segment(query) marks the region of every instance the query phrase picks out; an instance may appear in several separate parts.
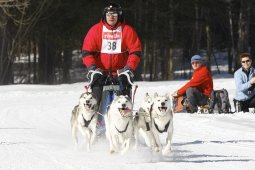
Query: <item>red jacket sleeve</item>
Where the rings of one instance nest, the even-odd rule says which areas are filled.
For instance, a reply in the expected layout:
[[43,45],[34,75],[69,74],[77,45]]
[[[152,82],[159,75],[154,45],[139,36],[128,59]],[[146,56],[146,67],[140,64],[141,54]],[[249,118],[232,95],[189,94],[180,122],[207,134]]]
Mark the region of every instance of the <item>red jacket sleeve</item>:
[[95,59],[94,54],[97,53],[98,49],[97,44],[97,35],[98,24],[96,25],[94,25],[88,32],[84,39],[82,50],[83,54],[83,62],[86,66],[87,67],[91,66],[93,63],[94,65],[96,64],[96,60]]
[[137,34],[133,28],[127,25],[126,25],[127,33],[128,34],[126,39],[125,42],[127,46],[129,52],[129,56],[127,62],[127,66],[128,66],[133,70],[135,70],[137,67],[140,61],[141,53],[141,44],[140,39],[139,39]]

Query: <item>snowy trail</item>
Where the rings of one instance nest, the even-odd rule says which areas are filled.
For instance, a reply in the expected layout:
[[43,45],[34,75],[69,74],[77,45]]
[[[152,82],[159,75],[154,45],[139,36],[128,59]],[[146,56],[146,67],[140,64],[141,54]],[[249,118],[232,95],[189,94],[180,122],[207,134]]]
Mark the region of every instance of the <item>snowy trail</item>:
[[[248,113],[228,114],[223,115],[215,114],[211,115],[207,114],[193,114],[179,113],[174,115],[174,134],[173,139],[172,152],[169,157],[164,157],[156,153],[152,153],[148,148],[143,145],[139,146],[138,150],[134,150],[132,146],[129,152],[124,157],[117,154],[109,155],[109,145],[105,138],[104,133],[99,137],[91,152],[87,152],[82,148],[75,152],[70,133],[70,121],[71,111],[78,102],[78,98],[83,91],[83,82],[70,85],[59,85],[53,86],[37,85],[22,85],[0,86],[0,170],[58,170],[109,169],[113,170],[138,169],[180,169],[229,169],[233,170],[246,169],[252,170],[255,166],[255,114]],[[147,91],[151,94],[157,91],[161,94],[166,92],[170,93],[177,89],[184,81],[169,81],[167,82],[139,82],[139,87],[136,97],[136,108],[140,105],[144,95]],[[228,90],[232,99],[235,85],[229,86],[234,79],[226,79],[223,84],[221,78],[215,81],[215,87],[222,86]],[[164,141],[164,134],[160,136],[162,141]]]

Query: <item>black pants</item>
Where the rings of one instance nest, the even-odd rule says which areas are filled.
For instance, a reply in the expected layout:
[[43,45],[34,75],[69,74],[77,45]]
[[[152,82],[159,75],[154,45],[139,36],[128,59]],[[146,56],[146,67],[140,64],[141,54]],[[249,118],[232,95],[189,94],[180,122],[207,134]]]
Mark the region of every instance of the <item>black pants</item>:
[[249,108],[255,108],[255,97],[254,95],[251,99],[244,101],[237,101],[236,99],[236,102],[240,102],[241,110],[241,111],[245,112],[249,112]]
[[109,77],[109,76],[107,77],[102,75],[98,75],[93,82],[92,87],[92,92],[95,96],[96,97],[99,104],[100,104],[102,95],[103,87],[103,86],[107,85],[111,85],[111,84],[115,85],[119,85],[120,87],[120,93],[117,94],[125,95],[129,96],[131,98],[132,87],[129,83],[126,76],[125,75]]
[[186,91],[187,101],[188,99],[189,104],[190,112],[197,112],[198,108],[198,106],[200,106],[208,104],[208,97],[206,96],[201,92],[195,88],[189,87]]

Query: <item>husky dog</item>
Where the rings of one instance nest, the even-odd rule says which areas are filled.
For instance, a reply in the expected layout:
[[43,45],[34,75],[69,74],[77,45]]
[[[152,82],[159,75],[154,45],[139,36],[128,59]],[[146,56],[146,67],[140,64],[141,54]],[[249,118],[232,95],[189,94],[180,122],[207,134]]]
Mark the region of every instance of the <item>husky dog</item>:
[[121,96],[116,96],[108,108],[105,116],[106,136],[110,143],[110,153],[119,152],[123,155],[129,148],[130,142],[132,135],[133,130],[132,121],[132,110],[133,106],[130,98],[127,96],[119,95]]
[[163,95],[161,96],[156,93],[154,95],[154,101],[152,109],[152,130],[156,140],[158,146],[161,148],[161,143],[159,138],[159,134],[165,132],[167,133],[166,144],[166,146],[162,149],[162,153],[163,155],[167,155],[170,153],[171,149],[171,143],[173,132],[173,114],[171,104],[171,100],[168,94]]
[[155,140],[154,134],[152,133],[151,114],[153,104],[153,100],[151,96],[150,97],[148,93],[145,94],[144,100],[141,107],[139,109],[135,116],[133,124],[134,124],[134,130],[135,144],[135,148],[137,148],[138,142],[139,130],[142,130],[144,135],[145,135],[144,137],[146,144],[157,152],[159,151],[159,148]]
[[75,106],[72,112],[71,121],[71,128],[72,136],[75,142],[75,146],[76,150],[78,147],[78,143],[77,130],[79,130],[82,135],[85,139],[85,141],[87,144],[87,151],[89,151],[91,146],[94,142],[96,137],[96,127],[98,116],[97,112],[98,106],[96,98],[94,97],[92,93],[86,92],[81,95],[79,100],[79,104]]

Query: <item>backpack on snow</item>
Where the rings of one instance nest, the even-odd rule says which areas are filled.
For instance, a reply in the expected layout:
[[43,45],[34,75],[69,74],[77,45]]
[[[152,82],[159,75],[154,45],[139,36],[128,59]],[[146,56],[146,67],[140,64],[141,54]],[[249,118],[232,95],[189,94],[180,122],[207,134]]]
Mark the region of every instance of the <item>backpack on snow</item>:
[[209,113],[214,113],[214,110],[218,110],[218,112],[219,114],[224,113],[232,113],[231,108],[231,107],[227,90],[223,88],[224,89],[218,90],[213,90],[211,93],[209,104]]

